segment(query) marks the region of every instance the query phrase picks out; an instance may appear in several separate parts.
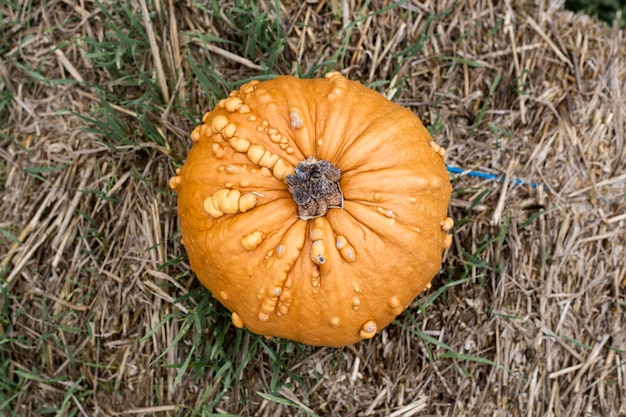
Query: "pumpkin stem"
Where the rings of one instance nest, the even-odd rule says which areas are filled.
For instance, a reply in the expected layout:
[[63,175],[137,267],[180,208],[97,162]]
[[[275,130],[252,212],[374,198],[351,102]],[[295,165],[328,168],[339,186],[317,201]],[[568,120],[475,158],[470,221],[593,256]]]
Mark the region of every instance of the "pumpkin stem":
[[341,177],[340,170],[329,162],[325,160],[318,160],[314,157],[309,157],[306,160],[299,162],[295,168],[295,173],[287,175],[286,178],[288,189],[292,196],[298,207],[298,214],[301,219],[308,220],[318,217],[324,216],[330,208],[343,208],[343,195],[339,186],[339,181]]

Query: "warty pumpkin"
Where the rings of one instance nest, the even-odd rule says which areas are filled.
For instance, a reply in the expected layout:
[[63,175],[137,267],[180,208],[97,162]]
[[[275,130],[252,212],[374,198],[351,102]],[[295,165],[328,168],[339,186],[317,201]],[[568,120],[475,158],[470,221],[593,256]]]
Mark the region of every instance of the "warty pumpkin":
[[182,239],[191,267],[201,282],[232,314],[232,324],[262,335],[285,338],[313,345],[342,346],[373,337],[407,307],[429,284],[440,268],[443,250],[450,246],[453,221],[446,215],[452,189],[443,160],[446,151],[435,143],[417,116],[376,92],[333,71],[321,79],[300,79],[284,75],[268,81],[250,81],[219,102],[192,132],[192,144],[185,162],[169,183],[176,192]]

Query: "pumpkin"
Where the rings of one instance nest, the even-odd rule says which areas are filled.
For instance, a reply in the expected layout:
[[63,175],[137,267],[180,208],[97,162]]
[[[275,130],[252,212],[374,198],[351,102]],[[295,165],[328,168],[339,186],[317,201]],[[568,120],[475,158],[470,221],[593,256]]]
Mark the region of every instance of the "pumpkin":
[[222,99],[191,133],[192,144],[184,164],[170,180],[170,187],[177,192],[181,236],[191,267],[203,285],[232,313],[232,324],[262,335],[285,338],[313,345],[342,346],[373,337],[407,307],[430,283],[441,267],[443,249],[450,247],[452,220],[446,216],[452,189],[443,159],[446,151],[435,143],[417,116],[372,90],[335,72],[318,79],[301,79],[283,75],[272,80],[248,82]]

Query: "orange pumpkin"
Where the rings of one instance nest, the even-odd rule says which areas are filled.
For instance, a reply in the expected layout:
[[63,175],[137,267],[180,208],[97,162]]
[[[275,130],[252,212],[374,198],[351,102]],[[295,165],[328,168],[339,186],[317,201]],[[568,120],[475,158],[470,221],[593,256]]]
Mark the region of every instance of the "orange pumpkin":
[[178,211],[183,242],[193,271],[205,287],[232,312],[232,323],[258,334],[281,337],[313,345],[342,346],[372,337],[399,315],[430,282],[441,266],[443,249],[450,247],[452,220],[446,215],[452,189],[443,160],[446,151],[434,143],[420,120],[410,111],[386,99],[382,95],[336,73],[328,73],[325,78],[306,80],[283,75],[267,82],[249,81],[203,116],[203,123],[191,133],[193,143],[183,166],[169,182],[178,195]]

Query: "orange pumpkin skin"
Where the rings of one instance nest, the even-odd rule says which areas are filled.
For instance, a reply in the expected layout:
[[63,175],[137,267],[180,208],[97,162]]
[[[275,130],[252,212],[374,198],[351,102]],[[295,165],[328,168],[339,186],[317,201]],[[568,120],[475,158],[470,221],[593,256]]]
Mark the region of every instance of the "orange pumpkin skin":
[[[401,313],[430,283],[441,267],[442,251],[450,246],[452,221],[446,214],[452,190],[443,159],[445,151],[435,144],[417,116],[374,91],[332,72],[322,79],[303,80],[284,75],[264,82],[250,81],[221,102],[203,117],[203,123],[192,132],[193,144],[183,165],[169,183],[177,193],[182,238],[193,271],[204,286],[231,312],[234,325],[267,336],[275,336],[314,345],[341,347],[375,335]],[[298,217],[298,208],[286,184],[286,176],[293,175],[296,165],[312,156],[331,163],[341,171],[342,208],[330,208],[325,215],[305,220]]]

